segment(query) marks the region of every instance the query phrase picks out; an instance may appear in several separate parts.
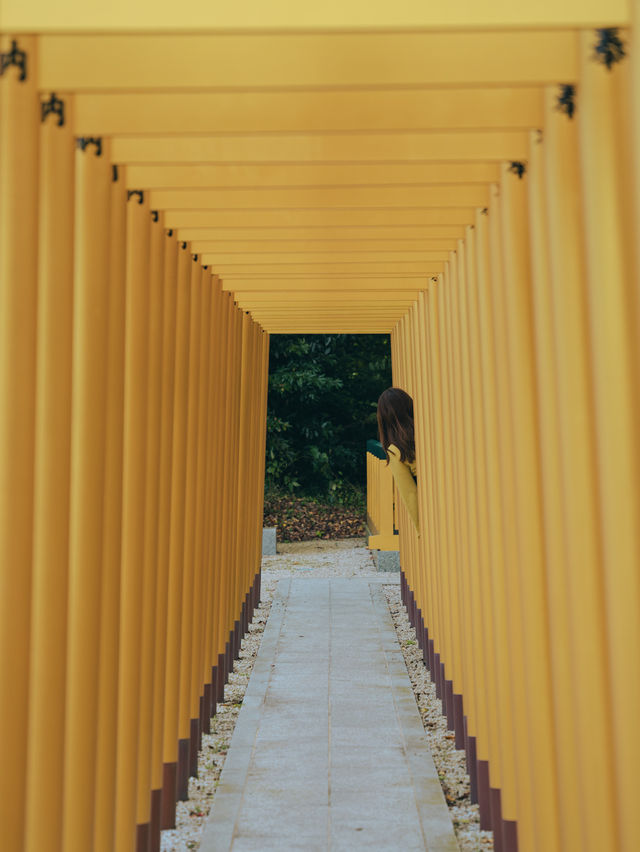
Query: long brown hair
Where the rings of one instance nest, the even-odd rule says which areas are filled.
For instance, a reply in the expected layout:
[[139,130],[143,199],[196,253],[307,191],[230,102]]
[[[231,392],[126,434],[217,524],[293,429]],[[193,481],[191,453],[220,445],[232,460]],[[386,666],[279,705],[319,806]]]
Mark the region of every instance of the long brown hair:
[[393,444],[399,449],[401,461],[415,462],[413,402],[412,397],[400,388],[392,387],[384,391],[379,398],[377,412],[379,439],[388,457],[388,447]]

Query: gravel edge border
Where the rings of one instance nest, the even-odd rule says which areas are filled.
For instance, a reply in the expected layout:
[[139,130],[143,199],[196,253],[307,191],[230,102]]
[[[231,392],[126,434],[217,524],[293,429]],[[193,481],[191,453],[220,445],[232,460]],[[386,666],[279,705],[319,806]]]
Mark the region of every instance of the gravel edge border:
[[428,742],[449,810],[461,852],[489,852],[494,849],[493,832],[480,830],[479,806],[470,802],[470,780],[467,772],[465,751],[455,749],[455,734],[447,728],[446,718],[442,714],[442,704],[436,696],[435,684],[431,680],[423,661],[415,630],[410,624],[406,610],[402,603],[400,587],[386,584],[382,587],[387,600]]

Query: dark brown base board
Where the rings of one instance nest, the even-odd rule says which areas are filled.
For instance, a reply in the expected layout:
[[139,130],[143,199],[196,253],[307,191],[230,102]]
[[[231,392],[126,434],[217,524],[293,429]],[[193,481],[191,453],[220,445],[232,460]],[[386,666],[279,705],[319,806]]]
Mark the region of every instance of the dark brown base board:
[[455,748],[461,750],[465,748],[464,723],[463,702],[463,698],[462,694],[457,694],[453,693],[453,684],[452,686],[452,703],[453,719],[455,735]]
[[223,703],[224,699],[225,672],[226,652],[218,655],[217,675],[217,684],[218,688],[217,695],[217,703]]
[[476,736],[468,736],[466,749],[467,755],[468,772],[470,779],[470,799],[473,804],[478,804],[478,784]]
[[518,848],[517,831],[517,822],[513,820],[503,820],[502,826],[503,844],[503,848],[504,852],[517,852]]
[[210,734],[211,706],[212,686],[211,682],[204,685],[203,696],[202,694],[200,701],[200,726],[203,734]]
[[163,764],[163,782],[161,806],[161,827],[163,830],[175,828],[175,818],[177,795],[177,762],[171,762]]
[[490,788],[491,815],[492,829],[494,837],[494,852],[504,852],[502,832],[501,794],[500,788]]
[[492,830],[492,825],[490,795],[489,763],[485,760],[477,760],[477,777],[478,799],[480,814],[480,828],[483,830]]
[[443,715],[446,715],[447,721],[447,726],[450,731],[454,731],[455,729],[453,691],[453,684],[452,680],[445,680],[444,699]]
[[161,789],[151,790],[151,809],[150,832],[150,837],[149,852],[160,852],[161,844],[161,813],[162,793]]
[[143,824],[137,824],[136,829],[136,852],[149,852],[150,844],[150,823],[145,823]]
[[200,749],[201,740],[200,729],[200,722],[199,718],[194,718],[190,720],[189,758],[189,777],[197,777],[198,773],[198,753]]
[[190,738],[183,738],[178,741],[177,785],[177,801],[186,801],[188,798],[189,759],[189,754]]

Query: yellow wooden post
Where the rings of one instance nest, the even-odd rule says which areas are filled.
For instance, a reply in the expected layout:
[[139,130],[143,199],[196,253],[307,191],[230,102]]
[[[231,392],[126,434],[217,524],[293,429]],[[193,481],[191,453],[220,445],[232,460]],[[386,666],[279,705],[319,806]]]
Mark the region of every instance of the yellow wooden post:
[[[0,424],[0,763],[4,768],[0,785],[0,817],[4,841],[10,848],[21,849],[24,843],[31,589],[36,377],[37,266],[38,202],[38,117],[36,38],[20,36],[17,47],[27,53],[27,79],[20,81],[20,68],[10,67],[4,71],[1,84],[0,111],[0,407],[2,414]],[[4,35],[0,41],[3,53],[11,50],[10,39]]]
[[465,746],[465,740],[462,715],[462,701],[464,696],[467,715],[475,731],[475,694],[472,625],[474,611],[471,595],[470,573],[475,567],[475,543],[470,526],[470,480],[473,462],[467,443],[470,415],[465,397],[465,384],[467,369],[466,347],[468,347],[464,298],[466,283],[466,259],[464,242],[459,239],[456,254],[456,274],[451,283],[451,323],[453,366],[454,431],[456,444],[455,461],[457,493],[456,512],[460,606],[460,631],[457,644],[460,648],[460,685],[454,697],[454,717],[457,749]]
[[477,743],[476,748],[478,796],[481,828],[487,830],[492,828],[489,765],[495,764],[498,778],[500,763],[497,716],[495,708],[496,685],[495,640],[491,601],[491,560],[489,531],[490,519],[486,449],[487,441],[484,407],[487,403],[482,365],[482,354],[481,299],[486,299],[486,285],[480,293],[479,263],[486,255],[487,211],[477,210],[474,227],[467,230],[467,246],[466,297],[468,316],[471,424],[474,466],[477,549],[477,575],[472,578],[477,585],[476,600],[478,609],[476,615],[480,635],[476,652],[482,655],[482,675],[478,678],[482,684],[477,693],[478,702]]
[[246,571],[247,541],[247,526],[250,521],[248,495],[251,472],[250,467],[251,427],[250,415],[251,409],[253,342],[252,321],[248,313],[242,312],[241,317],[241,354],[239,378],[238,421],[237,439],[238,453],[238,464],[237,473],[238,483],[235,520],[236,551],[235,572],[233,587],[232,617],[234,636],[234,656],[238,654],[241,637],[241,626],[242,618],[241,611]]
[[214,634],[214,613],[216,590],[216,546],[220,535],[219,498],[219,455],[217,449],[220,432],[220,387],[222,379],[223,335],[222,294],[218,279],[210,274],[208,284],[211,290],[210,311],[210,323],[209,384],[208,391],[207,490],[204,524],[205,538],[203,556],[205,575],[204,597],[205,607],[202,641],[202,681],[205,685],[204,692],[204,714],[202,718],[205,733],[210,733],[210,717],[215,714],[215,698],[217,653]]
[[430,579],[431,564],[430,549],[432,530],[430,522],[430,500],[429,487],[431,476],[431,435],[428,409],[427,352],[427,342],[425,338],[424,309],[424,294],[420,293],[419,301],[414,304],[414,342],[415,352],[418,420],[419,448],[416,460],[418,467],[418,501],[421,530],[421,538],[418,543],[418,555],[422,584],[422,618],[420,642],[423,652],[423,659],[428,663],[427,652],[428,627],[431,622],[430,613],[431,600]]
[[73,290],[73,246],[75,149],[73,131],[72,99],[64,99],[64,124],[51,115],[43,121],[40,133],[40,192],[38,260],[38,330],[33,557],[32,624],[29,674],[29,734],[28,745],[25,849],[34,852],[45,848],[58,852],[62,842],[62,797],[66,654],[70,450],[71,428],[71,357]]
[[[604,665],[601,635],[583,629],[585,616],[590,622],[599,609],[602,626],[598,587],[601,568],[597,531],[592,406],[588,358],[584,247],[576,121],[557,110],[557,89],[545,90],[545,131],[541,165],[533,163],[532,180],[543,180],[542,202],[545,206],[548,247],[548,270],[538,270],[533,290],[536,318],[538,373],[547,393],[539,394],[544,494],[546,559],[548,567],[548,601],[560,799],[560,829],[561,849],[589,849],[589,841],[585,833],[589,801],[599,813],[602,800],[597,790],[597,806],[588,789],[595,782],[583,774],[593,772],[587,765],[591,758],[602,767],[602,747],[609,751],[605,735],[593,740],[603,702],[580,699],[598,656]],[[585,732],[589,731],[592,745],[586,748]]]
[[126,304],[123,471],[123,505],[118,709],[116,797],[116,846],[124,852],[135,847],[136,801],[140,704],[142,595],[143,590],[147,423],[149,311],[149,270],[150,216],[147,195],[133,195],[127,202]]
[[238,538],[237,534],[238,512],[238,501],[241,487],[240,466],[240,411],[242,383],[243,321],[244,314],[234,306],[233,311],[233,320],[235,331],[232,371],[229,431],[229,444],[231,452],[232,467],[230,471],[229,508],[228,521],[230,525],[228,544],[228,555],[227,582],[225,604],[227,675],[233,670],[233,662],[235,654],[235,615],[238,563]]
[[451,289],[456,279],[455,255],[451,253],[440,294],[442,301],[439,313],[442,379],[441,390],[443,397],[443,438],[445,477],[445,490],[447,505],[447,521],[448,555],[444,580],[447,605],[448,639],[445,659],[440,662],[445,665],[442,681],[442,691],[449,729],[454,729],[453,701],[454,685],[460,685],[461,655],[459,642],[460,630],[459,549],[456,531],[457,516],[456,493],[455,424],[453,377],[451,323]]
[[80,852],[92,847],[94,832],[96,774],[96,748],[100,646],[100,625],[106,430],[107,327],[109,283],[109,217],[112,175],[108,142],[99,139],[76,152],[74,314],[71,473],[68,643],[63,828],[63,849],[67,852]]
[[186,476],[182,598],[180,653],[180,674],[178,732],[179,738],[178,769],[178,800],[185,800],[188,796],[188,780],[190,772],[191,715],[190,708],[191,678],[191,665],[194,597],[193,588],[195,572],[194,568],[197,472],[198,462],[198,444],[197,440],[200,380],[200,344],[202,292],[199,263],[192,257],[190,272],[189,372],[188,377],[188,407],[186,441]]
[[[498,673],[497,682],[502,761],[500,795],[492,794],[492,814],[500,812],[506,851],[513,847],[518,815],[518,791],[516,775],[516,757],[518,742],[513,722],[515,701],[512,686],[513,677],[522,677],[521,671],[512,661],[520,659],[516,647],[518,635],[513,635],[508,617],[511,599],[506,580],[508,567],[516,565],[514,531],[509,514],[513,505],[512,486],[512,463],[513,455],[507,395],[505,324],[502,296],[503,269],[501,247],[501,224],[502,214],[498,187],[492,184],[489,214],[489,248],[486,267],[479,271],[479,277],[486,274],[486,308],[482,317],[488,346],[484,356],[487,382],[485,387],[491,395],[491,403],[487,408],[488,423],[487,428],[491,442],[487,457],[491,462],[491,506],[495,527],[492,531],[491,558]],[[499,829],[494,821],[494,833]]]
[[[261,434],[260,445],[260,459],[261,463],[259,476],[260,490],[260,517],[263,518],[264,500],[264,490],[266,459],[267,417],[269,372],[270,337],[269,333],[262,331],[262,356],[261,371],[262,397],[260,421]],[[259,605],[260,601],[261,566],[262,556],[262,534],[260,533],[256,562],[257,567],[256,588],[254,598],[255,607]]]
[[256,467],[254,475],[256,510],[257,516],[255,524],[254,550],[251,554],[249,600],[250,611],[248,615],[247,626],[252,622],[254,610],[258,603],[257,593],[262,556],[262,543],[264,519],[264,491],[265,469],[266,433],[266,405],[268,374],[268,360],[265,366],[265,360],[268,356],[268,336],[257,323],[255,327],[256,339],[256,389],[258,400],[256,408],[256,426],[255,449]]
[[162,403],[162,352],[164,321],[164,265],[166,240],[162,215],[154,211],[151,215],[149,244],[148,329],[145,490],[140,655],[140,705],[138,727],[138,765],[136,818],[137,828],[137,848],[146,851],[150,843],[151,831],[152,750],[154,682],[155,672],[157,599],[160,589],[158,541],[161,425]]
[[[406,314],[408,332],[406,342],[408,360],[411,379],[411,395],[413,399],[415,430],[414,442],[416,447],[416,465],[421,464],[420,458],[423,442],[422,398],[421,387],[419,378],[417,319],[417,311],[414,304]],[[422,623],[424,616],[424,600],[423,563],[420,557],[423,542],[418,538],[412,523],[409,528],[410,532],[414,570],[417,607],[415,628],[420,646],[422,642]],[[421,499],[420,495],[421,487],[417,487],[419,518],[420,518]]]
[[430,452],[430,473],[428,510],[430,518],[429,533],[430,594],[431,600],[430,612],[428,658],[432,681],[436,682],[436,671],[435,656],[440,646],[442,632],[440,623],[441,613],[441,591],[440,574],[442,559],[442,517],[440,483],[438,473],[439,460],[437,452],[439,412],[439,380],[437,366],[437,344],[435,330],[438,324],[433,321],[437,308],[436,288],[441,285],[437,279],[432,279],[428,289],[420,301],[424,303],[423,332],[426,344],[427,385],[425,389],[428,397],[428,412]]
[[[226,471],[229,463],[227,451],[215,453],[215,486],[213,508],[216,525],[214,534],[212,562],[213,566],[212,653],[212,709],[215,714],[217,703],[223,698],[224,680],[224,645],[222,618],[226,563],[224,558],[226,543],[225,518],[226,514]],[[219,380],[216,395],[217,404],[216,429],[220,446],[224,446],[227,438],[226,425],[228,416],[229,366],[230,344],[232,339],[230,294],[221,292],[219,303],[220,318],[218,327],[220,335],[219,358]]]
[[[514,578],[510,611],[520,617],[513,624],[512,632],[523,630],[522,658],[517,658],[519,665],[526,674],[524,696],[516,689],[517,698],[525,701],[524,707],[516,705],[515,723],[522,749],[529,743],[528,772],[521,772],[522,784],[531,786],[520,800],[526,806],[519,815],[522,849],[541,847],[544,843],[549,850],[559,848],[555,764],[553,752],[553,719],[548,677],[550,666],[547,617],[545,602],[547,593],[545,576],[540,477],[539,439],[536,407],[537,381],[535,366],[527,201],[527,180],[512,175],[505,164],[502,169],[504,282],[509,398],[514,450],[514,486],[518,569]],[[529,811],[529,796],[533,797],[533,810]],[[526,757],[518,762],[526,766]]]
[[198,462],[196,489],[194,535],[195,539],[194,558],[194,603],[192,621],[192,650],[190,696],[190,733],[191,737],[190,756],[190,775],[197,775],[197,760],[202,731],[204,697],[203,692],[202,666],[204,615],[203,608],[206,601],[204,593],[205,581],[204,574],[205,568],[203,559],[206,503],[206,479],[208,458],[209,416],[209,393],[211,326],[211,274],[200,266],[199,272],[202,297],[201,310],[199,396],[198,424],[197,428]]
[[[618,106],[621,69],[614,66],[610,71],[592,61],[593,34],[583,33],[580,38],[580,99],[577,113],[584,208],[587,296],[595,428],[600,530],[603,564],[600,587],[606,610],[605,643],[611,706],[603,709],[612,720],[614,775],[598,800],[597,814],[590,804],[589,842],[606,837],[624,852],[633,848],[640,828],[640,813],[632,795],[633,781],[640,753],[637,719],[640,715],[640,654],[629,654],[629,648],[640,649],[640,579],[637,568],[640,563],[640,458],[638,442],[640,427],[637,301],[637,280],[633,273],[633,261],[626,238],[629,209],[625,198],[631,175],[621,173]],[[602,771],[591,782],[596,785],[607,776]],[[612,825],[612,806],[616,809],[617,825]]]
[[437,553],[438,537],[435,519],[436,507],[436,494],[434,488],[435,465],[434,456],[434,429],[432,400],[430,339],[428,321],[428,293],[421,292],[417,303],[418,319],[418,337],[421,367],[420,380],[424,428],[421,468],[418,473],[418,482],[423,494],[419,506],[421,525],[422,546],[421,558],[424,562],[426,605],[424,615],[425,625],[423,657],[428,668],[432,671],[432,657],[430,649],[433,642],[435,628],[437,599],[437,588],[435,582],[438,558]]
[[258,435],[257,430],[260,400],[258,383],[259,345],[258,333],[259,329],[256,323],[252,319],[251,324],[252,352],[251,371],[251,399],[249,407],[250,426],[251,432],[249,450],[249,463],[248,467],[249,475],[250,519],[246,547],[244,575],[242,594],[242,610],[241,635],[244,636],[248,628],[250,604],[250,590],[251,580],[255,573],[255,558],[257,539],[258,515],[257,482],[256,480],[258,460],[257,456],[258,444]]
[[442,276],[429,290],[429,321],[431,404],[433,413],[432,418],[434,434],[434,456],[435,466],[434,475],[437,493],[438,559],[436,566],[435,580],[437,591],[437,613],[434,625],[432,661],[432,677],[435,682],[438,697],[442,697],[441,660],[445,660],[450,641],[451,620],[448,614],[448,592],[446,570],[448,563],[449,544],[448,529],[448,508],[445,481],[443,438],[443,407],[442,384],[444,380],[441,352],[440,329],[441,325],[440,314],[442,307],[442,290],[445,285],[445,280]]
[[123,455],[124,375],[125,299],[126,267],[126,170],[120,167],[112,171],[110,218],[109,311],[108,316],[106,430],[104,502],[104,525],[102,549],[102,569],[98,703],[97,762],[96,776],[94,846],[95,852],[111,852],[114,846],[115,819],[116,761],[119,636]]
[[175,824],[175,806],[177,794],[178,732],[179,687],[180,681],[180,646],[182,611],[182,583],[184,548],[186,475],[187,423],[189,377],[190,282],[192,259],[184,245],[179,249],[177,270],[176,327],[173,418],[168,583],[168,606],[166,636],[166,667],[164,700],[163,757],[162,828],[173,828]]
[[190,704],[191,682],[192,624],[194,601],[193,592],[194,572],[196,492],[198,457],[198,447],[197,438],[198,424],[200,357],[200,340],[202,289],[199,264],[192,257],[190,271],[190,302],[188,399],[186,463],[185,520],[184,527],[182,605],[180,651],[180,674],[178,732],[179,740],[178,767],[178,800],[185,800],[188,796],[188,783],[190,762],[191,722]]
[[164,710],[167,654],[167,630],[169,606],[168,595],[172,473],[172,454],[175,388],[177,272],[178,248],[174,235],[170,231],[165,233],[164,247],[163,312],[160,436],[158,518],[156,619],[155,632],[153,720],[151,775],[152,796],[151,809],[151,852],[159,849],[162,817],[163,761],[163,731],[165,715]]
[[[224,603],[226,583],[226,563],[225,559],[227,538],[225,523],[228,509],[227,502],[226,480],[229,463],[229,447],[221,453],[217,468],[216,499],[218,506],[219,529],[215,541],[214,561],[213,618],[213,662],[215,669],[212,673],[213,690],[215,693],[214,704],[222,700],[224,693],[225,668]],[[222,446],[226,446],[227,434],[227,423],[230,416],[229,407],[230,383],[229,370],[231,347],[233,332],[231,320],[231,294],[223,292],[221,302],[221,374],[218,400],[218,432]]]
[[485,553],[481,547],[481,537],[485,531],[480,531],[478,521],[478,467],[481,461],[480,426],[478,422],[478,395],[474,396],[474,386],[479,380],[475,328],[476,289],[475,270],[475,232],[471,226],[466,232],[460,262],[463,269],[458,294],[462,371],[463,423],[465,458],[467,514],[469,549],[468,577],[469,599],[469,665],[468,670],[471,704],[465,692],[468,725],[465,737],[468,754],[468,763],[473,798],[477,799],[476,741],[480,740],[485,750],[487,741],[486,704],[487,661],[489,656],[484,645],[484,626],[485,614],[481,593],[481,574],[489,568],[483,558]]

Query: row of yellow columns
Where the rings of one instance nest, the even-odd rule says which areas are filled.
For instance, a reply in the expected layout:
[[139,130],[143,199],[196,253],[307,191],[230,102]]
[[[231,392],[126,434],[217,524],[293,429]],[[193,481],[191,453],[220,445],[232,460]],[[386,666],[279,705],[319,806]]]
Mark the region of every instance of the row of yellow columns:
[[[72,98],[66,98],[64,125],[53,115],[42,121],[34,73],[21,83],[15,68],[2,76],[0,103],[0,603],[0,820],[5,848],[53,852],[159,850],[160,828],[174,825],[176,798],[186,798],[188,777],[197,772],[197,751],[259,598],[268,352],[268,335],[234,304],[215,276],[164,226],[162,214],[149,209],[147,192],[127,193],[124,170],[111,164],[108,138],[75,143]],[[34,62],[33,39],[23,39]]]
[[545,89],[545,127],[531,133],[529,158],[521,177],[505,162],[487,210],[480,210],[439,277],[433,280],[392,334],[394,381],[414,396],[421,535],[418,540],[400,507],[403,594],[459,749],[466,748],[473,795],[480,803],[482,827],[493,828],[497,849],[548,852],[631,852],[638,847],[640,816],[634,793],[640,750],[640,303],[637,246],[640,227],[632,180],[640,164],[632,133],[633,102],[627,61],[608,69],[595,63],[585,34],[573,119],[557,108],[558,88]]

